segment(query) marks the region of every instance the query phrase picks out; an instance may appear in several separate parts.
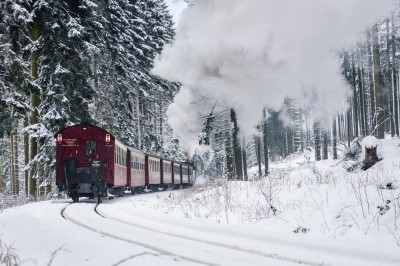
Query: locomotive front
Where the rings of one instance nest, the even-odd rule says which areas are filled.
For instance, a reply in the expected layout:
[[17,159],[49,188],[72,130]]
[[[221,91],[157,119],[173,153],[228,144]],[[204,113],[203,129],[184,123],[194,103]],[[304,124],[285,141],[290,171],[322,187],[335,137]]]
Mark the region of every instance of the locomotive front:
[[64,129],[56,134],[56,180],[59,191],[65,190],[69,196],[75,202],[79,201],[79,196],[92,198],[97,197],[100,203],[102,198],[106,194],[107,188],[107,178],[109,174],[109,166],[112,161],[113,150],[112,150],[114,138],[108,132],[101,128],[95,126],[85,125],[77,125]]

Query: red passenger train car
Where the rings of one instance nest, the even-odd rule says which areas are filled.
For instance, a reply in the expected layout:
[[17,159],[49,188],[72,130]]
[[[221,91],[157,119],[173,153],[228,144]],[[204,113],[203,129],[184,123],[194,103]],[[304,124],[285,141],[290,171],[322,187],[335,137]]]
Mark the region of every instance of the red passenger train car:
[[112,188],[121,196],[123,188],[127,186],[128,171],[127,170],[127,159],[128,151],[127,147],[114,138],[110,133],[103,129],[95,126],[87,125],[76,125],[63,129],[56,134],[56,181],[60,191],[66,190],[68,194],[75,202],[79,200],[79,196],[85,196],[92,198],[97,196],[100,199],[107,194],[107,189]]
[[163,189],[170,187],[175,188],[193,185],[193,168],[190,164],[174,162],[171,160],[151,155],[139,150],[128,147],[119,141],[107,131],[99,127],[90,125],[76,125],[64,129],[56,133],[56,182],[60,192],[65,190],[75,203],[81,197],[98,198],[98,202],[108,195],[123,196],[124,191],[129,191],[133,194],[140,191]]

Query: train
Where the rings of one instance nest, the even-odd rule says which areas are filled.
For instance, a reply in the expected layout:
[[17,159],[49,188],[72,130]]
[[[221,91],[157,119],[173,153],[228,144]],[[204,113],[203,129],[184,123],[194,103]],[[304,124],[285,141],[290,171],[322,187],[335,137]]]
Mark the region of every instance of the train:
[[179,162],[151,154],[125,145],[106,130],[98,126],[83,124],[79,124],[62,129],[55,134],[56,146],[56,183],[60,192],[64,191],[74,202],[78,202],[80,197],[97,198],[99,204],[105,198],[111,198],[129,193],[133,194],[166,189],[173,189],[192,186],[194,182],[194,166],[187,162]]

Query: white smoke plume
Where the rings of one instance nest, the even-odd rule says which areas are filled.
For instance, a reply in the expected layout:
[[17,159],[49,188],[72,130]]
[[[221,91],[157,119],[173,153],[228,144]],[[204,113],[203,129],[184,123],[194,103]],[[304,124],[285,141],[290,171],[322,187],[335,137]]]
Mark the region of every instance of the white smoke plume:
[[[222,99],[237,110],[240,125],[243,130],[253,127],[259,119],[264,106],[278,108],[286,96],[295,97],[304,89],[312,89],[318,91],[320,108],[324,114],[333,114],[342,110],[346,104],[348,89],[339,72],[339,60],[334,54],[346,46],[362,38],[364,29],[371,26],[383,16],[389,15],[393,7],[393,0],[232,0],[197,0],[192,7],[185,10],[178,25],[176,38],[172,46],[166,47],[156,61],[153,73],[170,80],[177,81],[190,88],[196,88],[206,95]],[[175,122],[174,129],[182,137],[187,134],[181,127],[187,127],[188,123],[179,123]],[[182,114],[189,113],[181,109],[175,114],[173,105],[168,115],[176,120]],[[187,96],[187,91],[179,95],[181,102]],[[202,121],[190,120],[199,124],[196,129],[201,126]],[[189,109],[194,106],[188,104]]]

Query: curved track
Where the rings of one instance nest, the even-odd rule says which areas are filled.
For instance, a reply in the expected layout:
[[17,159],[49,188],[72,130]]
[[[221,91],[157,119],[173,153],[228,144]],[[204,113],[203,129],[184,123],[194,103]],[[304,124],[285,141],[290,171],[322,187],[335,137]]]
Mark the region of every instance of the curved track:
[[60,213],[66,219],[74,223],[91,231],[116,239],[147,248],[157,253],[165,255],[177,257],[185,261],[207,265],[279,265],[292,265],[296,264],[311,265],[326,265],[322,263],[316,263],[299,259],[280,256],[276,254],[243,248],[239,246],[226,244],[222,242],[210,241],[176,233],[163,231],[156,228],[133,223],[131,220],[124,220],[119,217],[113,217],[101,210],[100,204],[94,206],[93,203],[79,203],[66,206]]
[[292,262],[298,264],[314,266],[328,265],[323,263],[317,263],[300,259],[298,259],[277,255],[279,254],[268,253],[250,249],[243,248],[239,246],[231,245],[226,244],[221,242],[209,241],[202,239],[194,237],[187,236],[180,234],[175,233],[167,232],[153,228],[137,224],[114,217],[112,217],[97,210],[95,211],[104,218],[111,219],[119,223],[127,224],[131,226],[165,235],[180,238],[184,240],[188,240],[198,242],[198,243],[210,245],[221,248],[234,250],[234,251],[246,253],[250,255],[260,256],[266,258],[288,262]]
[[[102,230],[97,228],[90,222],[86,224],[82,221],[78,220],[80,219],[85,220],[85,217],[77,218],[67,212],[69,211],[67,210],[80,204],[73,204],[71,203],[63,208],[60,213],[63,219],[67,220],[79,226],[96,233],[118,240],[126,242],[131,244],[140,246],[148,249],[155,252],[144,252],[139,255],[149,255],[158,256],[162,255],[171,256],[178,258],[185,261],[191,262],[196,264],[214,266],[219,265],[217,264],[209,263],[202,261],[183,256],[180,256],[172,252],[158,248],[158,247],[145,244],[123,236],[117,233],[110,233],[106,230]],[[100,204],[96,204],[93,208],[93,203],[83,204],[86,205],[90,205],[93,213],[95,213],[97,217],[101,217],[101,219],[108,219],[104,216],[98,212],[97,208]],[[121,263],[138,256],[138,255],[133,256],[135,257],[130,257],[121,261]]]

